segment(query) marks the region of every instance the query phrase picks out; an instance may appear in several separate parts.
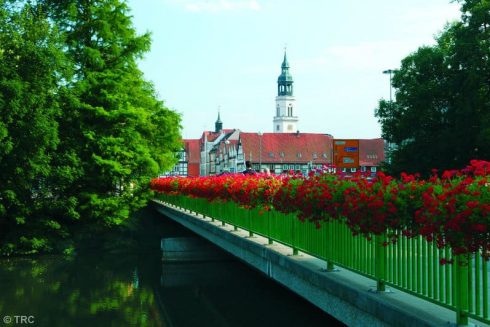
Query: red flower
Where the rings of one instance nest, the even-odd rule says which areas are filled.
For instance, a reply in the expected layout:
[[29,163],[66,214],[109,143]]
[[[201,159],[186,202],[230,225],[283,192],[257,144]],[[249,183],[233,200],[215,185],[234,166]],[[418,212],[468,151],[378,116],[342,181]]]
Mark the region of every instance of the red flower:
[[381,173],[371,182],[359,175],[348,179],[327,172],[312,174],[307,177],[295,175],[283,178],[275,177],[234,175],[191,178],[176,177],[153,179],[150,183],[151,190],[170,195],[182,195],[214,201],[233,201],[248,209],[258,207],[261,213],[267,210],[275,210],[285,213],[296,213],[300,220],[313,222],[318,229],[322,227],[321,221],[342,218],[354,235],[361,234],[370,239],[373,234],[377,235],[385,233],[389,230],[400,231],[407,237],[422,235],[429,241],[435,239],[439,248],[450,247],[454,254],[481,252],[485,255],[490,248],[487,234],[490,229],[490,162],[472,160],[466,169],[445,171],[439,179],[435,170],[430,180],[419,180],[419,175],[401,174],[401,181]]

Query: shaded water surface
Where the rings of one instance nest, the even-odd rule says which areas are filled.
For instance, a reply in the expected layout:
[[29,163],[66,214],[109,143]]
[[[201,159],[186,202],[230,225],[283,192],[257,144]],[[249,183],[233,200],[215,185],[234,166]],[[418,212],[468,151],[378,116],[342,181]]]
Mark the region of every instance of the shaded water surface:
[[153,223],[150,229],[159,235],[145,235],[151,242],[130,251],[110,254],[103,251],[93,251],[70,258],[55,256],[28,258],[0,259],[0,316],[3,320],[0,326],[34,325],[41,326],[222,326],[335,326],[339,323],[315,307],[244,264],[231,258],[221,261],[162,263],[158,245],[159,237],[171,237],[191,234],[166,218],[157,216],[158,224]]

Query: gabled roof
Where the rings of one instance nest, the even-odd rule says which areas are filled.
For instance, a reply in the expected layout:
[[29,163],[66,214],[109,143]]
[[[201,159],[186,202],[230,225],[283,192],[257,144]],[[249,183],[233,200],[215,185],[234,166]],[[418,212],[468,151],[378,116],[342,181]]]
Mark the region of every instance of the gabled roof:
[[207,140],[208,142],[212,142],[216,140],[220,135],[225,134],[231,133],[235,131],[235,129],[224,129],[219,132],[208,131],[204,131],[200,139],[202,144],[204,142],[205,136],[207,136]]
[[384,140],[381,138],[374,139],[359,139],[359,166],[379,166],[385,159],[384,144]]
[[218,144],[214,146],[213,151],[217,154],[215,155],[220,155],[222,151],[224,153],[229,153],[232,148],[237,149],[237,147],[239,140],[237,139],[227,139],[226,142],[222,141]]
[[198,139],[186,139],[182,141],[184,141],[187,158],[188,163],[200,163],[200,140]]
[[[256,133],[246,133],[242,132],[240,135],[240,141],[245,160],[251,160],[252,162],[273,163],[303,163],[311,161],[318,164],[325,164],[330,162],[332,147],[332,138],[330,135],[309,133],[265,133],[260,136]],[[261,153],[261,159],[258,158]]]

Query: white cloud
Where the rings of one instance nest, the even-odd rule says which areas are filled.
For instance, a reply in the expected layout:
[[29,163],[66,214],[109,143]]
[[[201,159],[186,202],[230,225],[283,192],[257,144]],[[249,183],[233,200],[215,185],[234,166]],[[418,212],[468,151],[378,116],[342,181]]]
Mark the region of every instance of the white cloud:
[[220,12],[229,11],[250,10],[257,11],[261,9],[261,6],[257,0],[172,0],[173,3],[183,7],[185,10],[195,12]]

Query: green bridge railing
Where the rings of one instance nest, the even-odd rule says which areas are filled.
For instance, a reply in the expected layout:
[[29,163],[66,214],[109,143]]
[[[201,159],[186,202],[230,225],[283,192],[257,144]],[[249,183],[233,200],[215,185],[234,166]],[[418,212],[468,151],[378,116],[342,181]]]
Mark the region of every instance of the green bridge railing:
[[[435,242],[428,242],[420,236],[411,238],[406,237],[397,231],[391,231],[399,237],[395,245],[390,242],[386,245],[387,235],[374,236],[371,241],[362,236],[354,236],[347,226],[340,220],[320,223],[320,228],[309,222],[302,222],[293,214],[284,214],[273,210],[263,211],[257,208],[245,209],[233,202],[209,202],[205,199],[159,194],[159,200],[222,222],[248,231],[250,236],[257,234],[269,239],[269,243],[278,242],[291,247],[294,255],[300,251],[326,261],[326,271],[332,271],[336,265],[376,280],[378,291],[384,291],[387,285],[437,304],[455,311],[458,325],[467,325],[469,317],[490,324],[488,297],[490,292],[488,282],[489,273],[487,261],[480,255],[452,256],[450,248],[438,249]],[[441,265],[441,259],[454,263]]]

